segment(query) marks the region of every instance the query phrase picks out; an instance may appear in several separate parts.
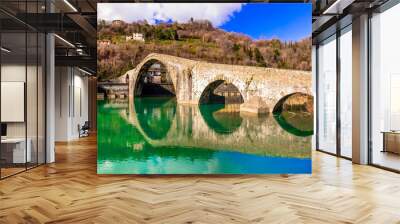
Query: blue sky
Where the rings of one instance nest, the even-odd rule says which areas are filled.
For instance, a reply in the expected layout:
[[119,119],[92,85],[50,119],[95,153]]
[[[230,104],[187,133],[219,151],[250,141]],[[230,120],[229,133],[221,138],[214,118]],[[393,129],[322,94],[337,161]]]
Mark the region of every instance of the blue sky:
[[155,24],[161,21],[167,22],[176,21],[182,23],[188,22],[192,18],[199,20],[207,19],[215,26],[228,31],[246,34],[254,39],[265,39],[278,38],[285,41],[292,40],[296,41],[311,36],[312,17],[311,10],[312,6],[308,3],[251,3],[247,4],[239,3],[98,3],[98,19],[110,20],[120,19],[129,22],[135,22],[141,20],[146,20],[151,24]]
[[220,28],[232,32],[238,32],[246,34],[250,36],[254,39],[265,39],[278,38],[285,41],[292,40],[296,41],[311,36],[312,22],[311,4],[298,3],[283,4],[276,3],[272,4],[245,4],[240,11],[233,14],[230,20],[219,27]]

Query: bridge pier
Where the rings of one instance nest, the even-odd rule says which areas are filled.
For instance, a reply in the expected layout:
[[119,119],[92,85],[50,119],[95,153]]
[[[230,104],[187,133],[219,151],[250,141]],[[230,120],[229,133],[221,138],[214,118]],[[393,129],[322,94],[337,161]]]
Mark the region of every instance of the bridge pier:
[[265,101],[263,101],[261,97],[255,96],[246,101],[240,105],[240,112],[243,113],[262,114],[266,114],[270,112],[270,108],[268,106]]

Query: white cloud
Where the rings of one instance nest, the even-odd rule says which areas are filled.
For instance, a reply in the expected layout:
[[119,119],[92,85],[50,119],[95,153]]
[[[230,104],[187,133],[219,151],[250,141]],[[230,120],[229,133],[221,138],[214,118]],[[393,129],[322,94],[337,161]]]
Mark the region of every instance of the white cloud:
[[98,18],[110,21],[118,19],[128,22],[132,22],[146,19],[150,24],[154,24],[157,20],[168,21],[170,20],[180,22],[186,22],[190,20],[190,18],[199,19],[207,19],[216,27],[221,26],[229,20],[235,12],[239,12],[241,9],[243,4],[239,3],[98,3]]

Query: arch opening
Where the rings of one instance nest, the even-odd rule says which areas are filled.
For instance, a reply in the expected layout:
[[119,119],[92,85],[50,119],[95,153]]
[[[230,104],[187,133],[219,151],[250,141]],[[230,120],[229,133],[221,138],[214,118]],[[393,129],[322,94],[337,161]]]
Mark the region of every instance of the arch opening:
[[242,122],[242,119],[240,115],[240,105],[244,102],[242,94],[239,90],[235,85],[224,80],[216,80],[208,85],[203,91],[199,100],[199,105],[200,111],[207,125],[218,134],[227,134],[232,133],[240,127]]
[[303,93],[293,93],[285,96],[281,98],[275,106],[273,110],[274,117],[280,126],[288,132],[297,136],[309,136],[313,134],[313,98],[311,95]]
[[175,96],[175,87],[171,77],[168,70],[165,65],[161,62],[155,59],[151,59],[144,64],[141,68],[138,74],[134,88],[134,96],[145,96],[143,97],[152,96],[166,96],[170,97]]
[[209,86],[207,86],[203,91],[199,100],[199,104],[241,104],[244,102],[243,97],[241,93],[237,87],[235,85],[224,80],[217,80],[207,85]]
[[284,111],[292,111],[313,113],[313,98],[311,95],[303,93],[297,92],[295,93],[289,94],[281,98],[275,105],[273,111],[274,114],[283,112]]

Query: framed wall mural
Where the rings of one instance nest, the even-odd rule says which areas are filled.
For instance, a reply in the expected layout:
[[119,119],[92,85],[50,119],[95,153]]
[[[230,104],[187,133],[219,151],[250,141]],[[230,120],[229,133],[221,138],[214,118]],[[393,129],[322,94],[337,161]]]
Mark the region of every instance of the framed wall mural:
[[313,103],[311,77],[311,4],[292,4],[254,3],[250,4],[228,3],[98,3],[98,156],[97,173],[102,174],[284,174],[311,173],[311,136],[313,132]]

